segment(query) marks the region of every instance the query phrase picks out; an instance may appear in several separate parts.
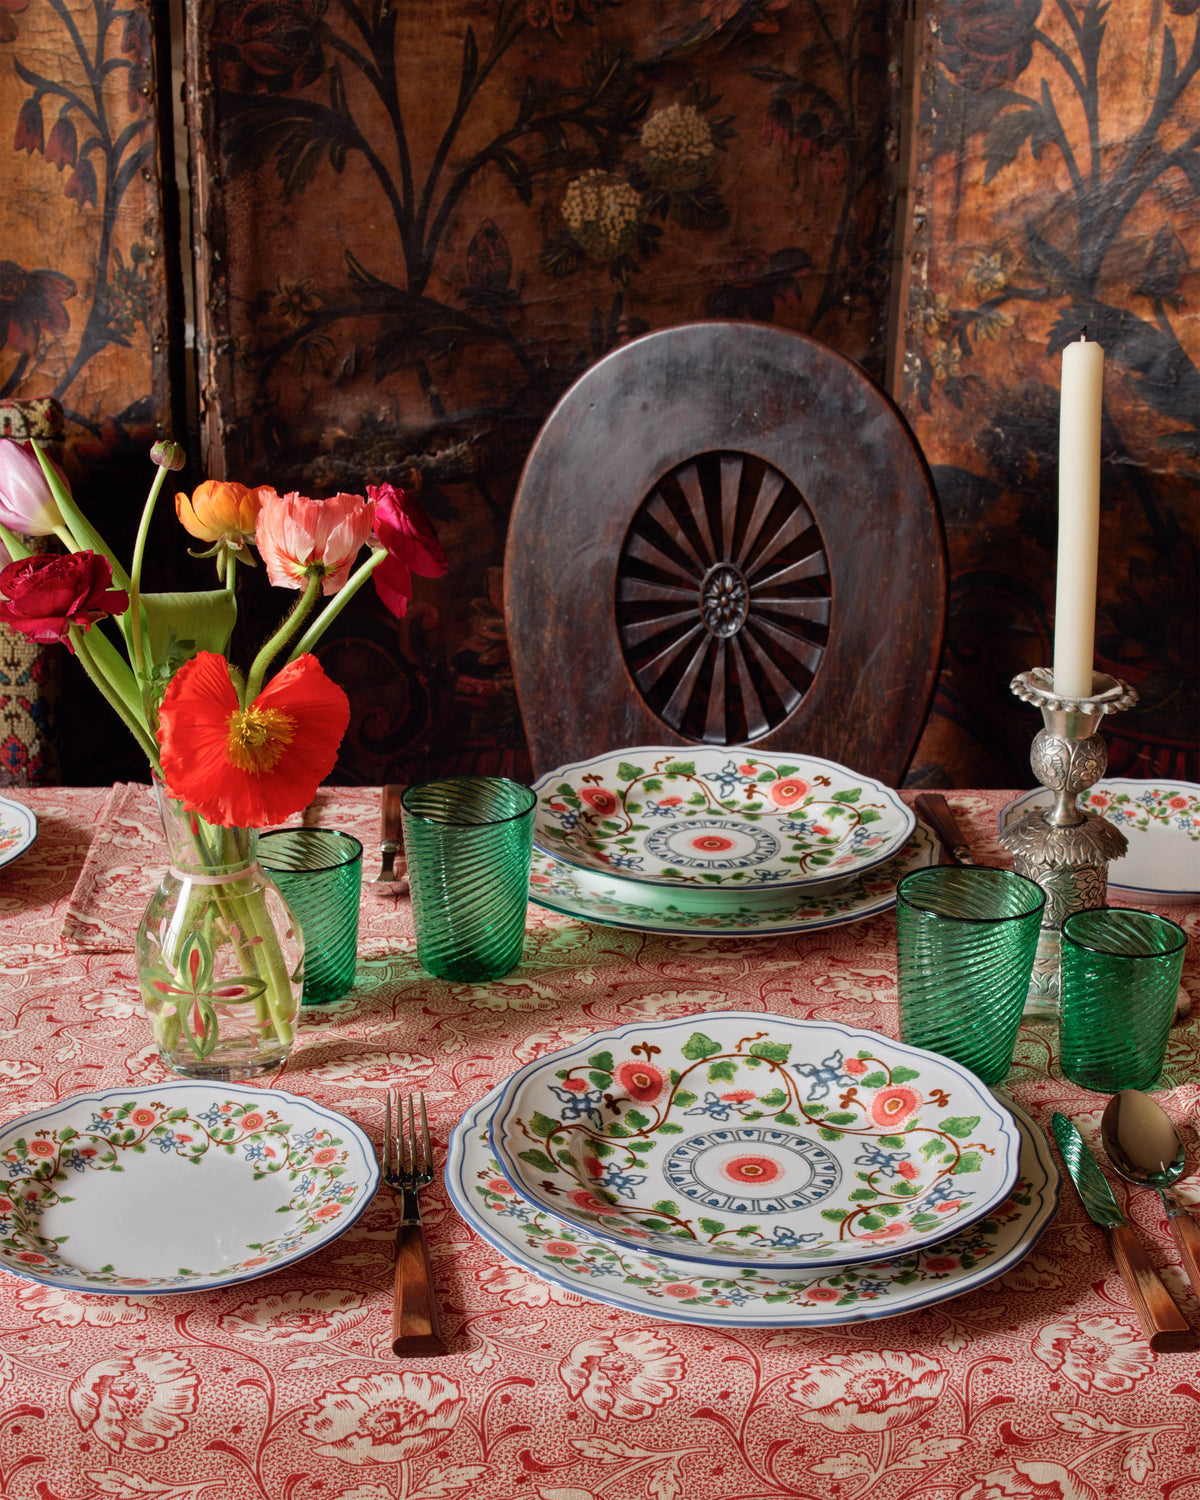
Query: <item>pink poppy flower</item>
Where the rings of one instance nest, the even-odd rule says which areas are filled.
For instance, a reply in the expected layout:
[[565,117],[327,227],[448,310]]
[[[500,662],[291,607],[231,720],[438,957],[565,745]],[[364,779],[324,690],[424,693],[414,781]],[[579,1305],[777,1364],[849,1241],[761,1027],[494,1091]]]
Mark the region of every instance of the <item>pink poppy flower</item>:
[[257,491],[260,505],[254,538],[273,586],[302,590],[311,571],[318,571],[323,580],[322,591],[326,596],[337,592],[344,586],[354,560],[369,538],[374,522],[374,505],[360,496],[340,493],[324,501],[307,498],[294,491],[280,497],[272,487],[262,487]]
[[921,1097],[914,1090],[901,1086],[892,1086],[878,1091],[871,1104],[872,1119],[881,1127],[892,1128],[908,1120],[920,1107]]
[[769,786],[769,796],[778,807],[791,808],[800,804],[811,793],[811,785],[795,776],[775,780]]
[[664,1087],[665,1077],[661,1070],[647,1063],[631,1060],[622,1063],[616,1068],[615,1080],[630,1097],[642,1103],[650,1103],[658,1097]]

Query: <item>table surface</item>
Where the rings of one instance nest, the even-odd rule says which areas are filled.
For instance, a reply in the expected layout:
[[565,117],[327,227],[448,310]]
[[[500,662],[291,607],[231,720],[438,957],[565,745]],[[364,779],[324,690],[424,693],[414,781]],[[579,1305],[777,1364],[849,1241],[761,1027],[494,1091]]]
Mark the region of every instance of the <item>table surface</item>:
[[[438,1180],[423,1197],[448,1356],[398,1361],[390,1353],[394,1198],[385,1191],[343,1237],[289,1270],[212,1293],[131,1298],[82,1296],[0,1274],[0,1495],[18,1500],[426,1500],[453,1495],[498,1500],[767,1500],[876,1500],[1085,1500],[1115,1496],[1200,1496],[1200,1355],[1151,1355],[1104,1243],[1067,1183],[1056,1219],[1024,1263],[982,1289],[905,1316],[810,1331],[710,1329],[630,1315],[547,1285],[512,1265],[462,1223]],[[836,1020],[896,1034],[894,914],[839,928],[766,939],[655,936],[587,925],[531,907],[524,962],[509,978],[486,986],[432,981],[416,964],[408,900],[365,892],[356,990],[336,1006],[306,1011],[294,1057],[272,1084],[342,1110],[378,1141],[386,1088],[425,1090],[439,1159],[464,1108],[531,1057],[631,1020],[738,1008]],[[167,1081],[138,1003],[131,938],[158,856],[144,792],[118,806],[108,788],[7,792],[39,815],[39,841],[0,876],[0,1080],[5,1120],[82,1090]],[[1061,1079],[1053,1028],[1024,1025],[1005,1090],[1043,1124],[1061,1107],[1093,1138],[1104,1100]],[[1200,1329],[1200,1310],[1181,1272],[1157,1196],[1115,1188],[1185,1314]],[[1188,1119],[1200,1096],[1200,1032],[1194,1018],[1173,1028],[1163,1100],[1178,1120]],[[72,893],[88,852],[106,854],[100,878],[107,933],[67,948],[61,940]],[[996,813],[1009,793],[948,794],[982,863],[1007,863],[995,840]],[[357,832],[371,852],[377,842],[378,790],[329,789],[319,821]],[[1191,936],[1184,986],[1200,1001],[1199,908],[1170,910]]]

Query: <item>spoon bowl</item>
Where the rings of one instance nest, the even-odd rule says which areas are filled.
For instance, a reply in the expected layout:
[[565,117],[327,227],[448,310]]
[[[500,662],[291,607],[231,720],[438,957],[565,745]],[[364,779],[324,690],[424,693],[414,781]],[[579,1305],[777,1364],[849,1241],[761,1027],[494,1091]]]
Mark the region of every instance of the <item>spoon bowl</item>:
[[1125,1089],[1112,1096],[1104,1111],[1101,1124],[1102,1141],[1112,1166],[1123,1179],[1134,1185],[1154,1188],[1159,1194],[1182,1262],[1196,1294],[1200,1299],[1200,1224],[1169,1188],[1182,1176],[1186,1168],[1185,1151],[1175,1126],[1158,1102],[1138,1090]]

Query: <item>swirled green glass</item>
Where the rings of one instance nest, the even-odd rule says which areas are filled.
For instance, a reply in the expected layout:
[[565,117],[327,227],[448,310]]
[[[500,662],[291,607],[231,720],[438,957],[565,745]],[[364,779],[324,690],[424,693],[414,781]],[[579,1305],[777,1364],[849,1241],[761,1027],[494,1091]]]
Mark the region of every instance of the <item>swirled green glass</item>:
[[258,841],[259,863],[268,871],[300,925],[304,940],[305,960],[302,1004],[309,1005],[328,1003],[343,997],[353,987],[356,971],[363,846],[356,838],[336,830],[301,826],[261,834]]

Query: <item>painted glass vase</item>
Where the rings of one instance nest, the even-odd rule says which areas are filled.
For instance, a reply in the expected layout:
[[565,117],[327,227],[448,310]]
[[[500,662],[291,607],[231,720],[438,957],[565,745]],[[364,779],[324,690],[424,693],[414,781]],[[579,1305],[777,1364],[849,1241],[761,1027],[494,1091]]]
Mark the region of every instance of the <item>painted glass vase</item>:
[[211,825],[155,786],[170,860],[137,931],[136,951],[141,997],[162,1058],[174,1072],[184,1077],[233,1082],[277,1069],[285,1062],[292,1047],[303,982],[303,942],[300,928],[274,883],[256,861],[257,830]]

